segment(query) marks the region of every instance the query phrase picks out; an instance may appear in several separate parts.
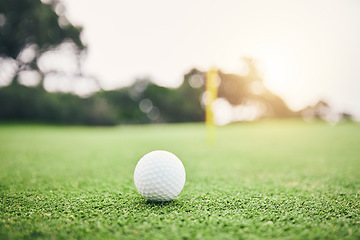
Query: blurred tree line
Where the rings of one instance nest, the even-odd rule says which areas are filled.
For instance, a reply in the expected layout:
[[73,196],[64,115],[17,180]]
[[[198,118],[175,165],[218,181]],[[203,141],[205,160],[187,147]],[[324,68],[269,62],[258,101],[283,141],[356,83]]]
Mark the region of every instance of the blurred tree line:
[[84,98],[68,93],[49,93],[40,85],[33,87],[27,87],[14,81],[7,87],[0,88],[0,119],[12,121],[13,120],[21,120],[47,122],[64,124],[112,125],[121,123],[128,124],[153,123],[174,122],[195,122],[204,120],[204,111],[200,104],[198,90],[188,88],[184,85],[177,89],[172,89],[159,86],[152,83],[148,80],[138,80],[131,86],[125,88],[109,91],[100,91],[88,97]]
[[[128,124],[153,123],[194,122],[204,121],[205,115],[204,111],[205,107],[204,97],[205,91],[205,73],[194,69],[185,75],[183,83],[180,87],[175,89],[158,86],[147,79],[140,79],[136,81],[129,87],[108,91],[100,91],[85,98],[69,93],[48,93],[41,84],[34,87],[27,87],[14,81],[8,86],[0,88],[0,119],[7,120],[17,120],[38,121],[67,124],[112,125],[121,123]],[[279,117],[297,117],[298,113],[291,112],[282,99],[268,91],[262,84],[261,79],[251,80],[252,75],[242,76],[220,72],[219,96],[235,106],[250,103],[262,104],[264,110],[258,118]],[[251,87],[254,82],[259,85],[258,89]]]
[[[195,69],[184,75],[184,80],[181,86],[176,89],[162,87],[154,84],[148,79],[139,79],[130,86],[125,88],[109,91],[99,91],[85,98],[69,93],[51,93],[46,91],[44,87],[44,79],[58,70],[41,67],[41,58],[48,52],[52,51],[62,44],[70,42],[73,46],[72,50],[78,61],[78,71],[72,74],[81,75],[80,56],[86,51],[86,47],[81,40],[81,27],[74,26],[66,19],[64,6],[58,0],[6,0],[0,2],[0,78],[6,76],[11,78],[11,83],[7,86],[0,88],[0,119],[9,121],[16,120],[48,122],[62,124],[78,124],[101,125],[174,122],[193,122],[204,121],[205,87],[205,73]],[[292,112],[286,105],[283,100],[266,89],[252,59],[247,58],[246,62],[249,73],[243,76],[219,72],[219,97],[225,99],[234,107],[238,106],[253,107],[260,109],[256,118],[279,117],[298,117],[299,113]],[[19,76],[25,72],[36,73],[40,82],[35,86],[24,86],[19,80]],[[64,73],[63,76],[72,78]]]

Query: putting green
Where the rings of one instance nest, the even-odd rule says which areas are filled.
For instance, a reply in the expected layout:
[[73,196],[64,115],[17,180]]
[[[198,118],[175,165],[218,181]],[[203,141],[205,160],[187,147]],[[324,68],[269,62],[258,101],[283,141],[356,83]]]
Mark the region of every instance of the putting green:
[[[333,126],[322,122],[306,123],[296,120],[274,120],[261,122],[236,124],[217,128],[217,139],[214,145],[207,145],[204,124],[186,124],[123,126],[102,128],[4,124],[0,126],[0,239],[38,238],[133,239],[247,239],[271,238],[286,239],[360,239],[360,123],[343,123]],[[157,149],[167,150],[177,155],[183,162],[186,170],[186,183],[184,189],[175,200],[168,203],[156,204],[146,202],[137,192],[133,182],[133,172],[137,162],[144,154]]]

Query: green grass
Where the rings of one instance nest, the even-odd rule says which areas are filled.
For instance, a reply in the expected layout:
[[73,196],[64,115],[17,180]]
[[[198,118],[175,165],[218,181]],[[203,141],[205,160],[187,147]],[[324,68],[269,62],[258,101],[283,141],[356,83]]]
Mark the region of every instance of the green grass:
[[[217,132],[217,143],[212,146],[206,145],[205,127],[200,124],[130,126],[99,128],[0,124],[0,239],[38,238],[79,239],[272,239],[360,239],[360,123],[343,123],[333,126],[318,122],[307,124],[300,121],[288,120],[238,124],[219,128]],[[161,204],[149,203],[138,194],[133,183],[133,172],[137,162],[145,153],[158,149],[172,151],[183,161],[187,175],[186,184],[181,194],[173,201]]]

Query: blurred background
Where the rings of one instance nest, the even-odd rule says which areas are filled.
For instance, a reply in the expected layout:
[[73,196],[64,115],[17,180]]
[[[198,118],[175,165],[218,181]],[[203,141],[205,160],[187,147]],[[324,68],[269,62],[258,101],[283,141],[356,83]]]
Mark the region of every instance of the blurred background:
[[308,121],[320,119],[335,123],[346,120],[360,121],[360,2],[355,0],[335,1],[240,0],[190,1],[169,2],[164,0],[148,1],[141,0],[129,1],[109,0],[105,1],[85,0],[2,0],[0,4],[0,120],[4,122],[18,121],[69,124],[103,125],[184,122],[200,122],[205,120],[205,82],[206,72],[213,68],[219,69],[218,97],[213,106],[216,124],[221,125],[241,121],[252,121],[267,118],[302,118]]

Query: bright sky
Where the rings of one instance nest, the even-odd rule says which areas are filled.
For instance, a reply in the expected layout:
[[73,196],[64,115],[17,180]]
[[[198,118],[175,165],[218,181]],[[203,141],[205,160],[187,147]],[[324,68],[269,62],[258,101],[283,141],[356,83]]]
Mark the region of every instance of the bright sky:
[[67,8],[67,15],[71,23],[84,26],[83,39],[88,45],[89,49],[84,68],[87,73],[96,76],[106,89],[130,84],[135,78],[149,77],[156,83],[167,86],[179,86],[185,72],[194,67],[204,71],[214,66],[226,72],[242,73],[241,57],[246,56],[256,58],[260,64],[266,86],[285,100],[291,108],[297,110],[320,99],[325,99],[339,110],[351,111],[360,118],[360,1],[356,0],[222,0],[185,0],[179,1],[157,0],[150,1],[142,0],[125,1],[121,0],[63,0]]

